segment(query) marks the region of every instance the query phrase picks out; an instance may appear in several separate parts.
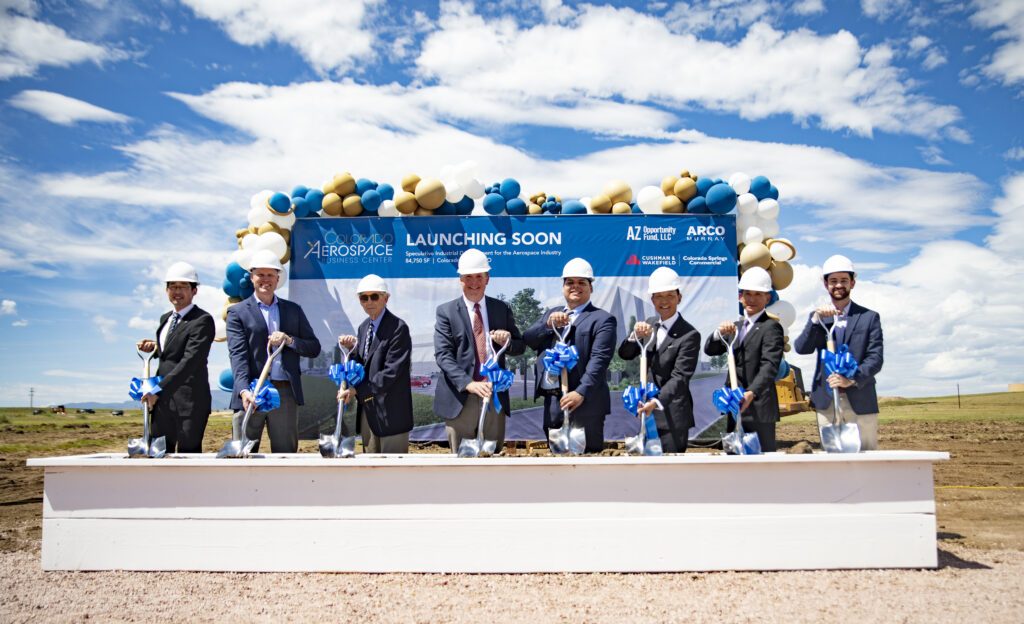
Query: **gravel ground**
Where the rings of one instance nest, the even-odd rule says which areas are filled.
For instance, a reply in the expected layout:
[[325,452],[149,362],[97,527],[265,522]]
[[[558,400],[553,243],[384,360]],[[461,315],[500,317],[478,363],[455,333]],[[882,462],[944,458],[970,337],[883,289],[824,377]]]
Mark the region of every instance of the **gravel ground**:
[[76,572],[41,572],[38,551],[0,552],[0,622],[150,621],[164,612],[186,621],[245,621],[476,622],[747,622],[1021,622],[1024,617],[1024,553],[1017,551],[975,550],[952,544],[940,548],[940,567],[935,570],[881,570],[744,573],[482,575],[396,574],[279,574]]

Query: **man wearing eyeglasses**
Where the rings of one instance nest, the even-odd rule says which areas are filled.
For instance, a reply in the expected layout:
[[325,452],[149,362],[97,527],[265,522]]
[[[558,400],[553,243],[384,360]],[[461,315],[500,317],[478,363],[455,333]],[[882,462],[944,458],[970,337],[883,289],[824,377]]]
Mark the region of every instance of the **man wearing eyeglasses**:
[[[853,263],[846,256],[836,255],[826,260],[822,268],[824,286],[832,302],[812,312],[804,329],[794,343],[795,352],[802,354],[819,353],[812,387],[811,401],[816,410],[819,426],[831,424],[833,416],[832,410],[833,388],[839,388],[838,410],[845,422],[857,424],[860,432],[862,450],[874,450],[878,448],[878,407],[874,377],[881,369],[883,362],[883,337],[879,314],[852,301],[851,292],[856,283]],[[827,376],[821,361],[820,352],[828,347],[826,330],[819,324],[819,320],[831,319],[836,326],[833,334],[837,350],[844,344],[858,364],[857,371],[851,379],[836,373]]]
[[380,277],[372,273],[364,277],[357,286],[359,302],[368,317],[358,327],[355,335],[345,335],[338,337],[341,348],[351,351],[350,359],[362,364],[365,369],[365,379],[354,388],[350,387],[338,393],[338,400],[348,401],[355,396],[357,403],[356,430],[362,437],[364,453],[408,453],[409,433],[413,427],[413,409],[410,382],[412,344],[409,326],[386,307],[389,300],[388,284]]
[[446,420],[446,431],[452,453],[458,449],[462,439],[476,437],[483,400],[491,403],[484,421],[484,440],[496,440],[499,451],[504,444],[505,422],[511,411],[508,390],[498,394],[503,414],[496,413],[491,397],[492,385],[480,372],[480,366],[488,360],[488,344],[495,352],[508,342],[508,347],[497,363],[504,368],[506,355],[518,355],[524,353],[525,345],[510,308],[505,302],[485,295],[491,269],[488,257],[478,249],[468,249],[460,256],[457,269],[463,296],[437,307],[434,336],[435,358],[441,372],[434,396],[434,412]]

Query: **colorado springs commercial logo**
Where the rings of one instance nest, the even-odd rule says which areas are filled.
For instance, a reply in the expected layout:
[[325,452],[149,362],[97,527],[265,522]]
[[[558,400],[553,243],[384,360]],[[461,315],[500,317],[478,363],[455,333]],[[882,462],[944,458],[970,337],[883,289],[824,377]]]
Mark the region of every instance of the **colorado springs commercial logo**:
[[340,234],[332,230],[324,232],[321,240],[307,241],[308,249],[303,257],[308,260],[311,256],[323,264],[346,263],[370,263],[387,262],[394,253],[394,235],[385,233],[356,233]]

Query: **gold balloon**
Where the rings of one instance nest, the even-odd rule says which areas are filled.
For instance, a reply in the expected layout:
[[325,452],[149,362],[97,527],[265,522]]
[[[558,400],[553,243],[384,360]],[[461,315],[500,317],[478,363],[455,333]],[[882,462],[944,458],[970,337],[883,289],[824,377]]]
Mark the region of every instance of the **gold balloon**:
[[781,290],[786,288],[792,283],[794,276],[794,272],[792,267],[788,262],[782,261],[777,261],[773,260],[768,269],[772,281],[772,285],[775,290]]
[[269,232],[273,232],[280,233],[280,228],[276,223],[272,222],[268,222],[258,226],[257,233],[261,235]]
[[286,250],[284,254],[280,259],[281,264],[284,265],[288,263],[290,259],[290,247],[286,247]]
[[415,174],[409,174],[402,178],[401,186],[404,191],[411,193],[415,192],[416,185],[420,182],[421,178]]
[[684,169],[680,172],[679,176],[680,178],[684,178],[691,177],[691,175],[689,171]]
[[601,194],[592,197],[591,202],[591,211],[595,213],[602,213],[606,214],[611,212],[612,206],[612,201],[608,196]]
[[662,199],[661,208],[663,213],[674,214],[684,213],[685,211],[684,205],[680,199],[674,195],[669,194]]
[[675,176],[670,176],[665,177],[661,182],[660,186],[662,191],[664,195],[670,195],[674,193],[674,189],[675,185],[679,178]]
[[277,231],[283,238],[286,244],[290,246],[290,234],[291,234],[290,230],[281,228]]
[[245,229],[236,230],[235,237],[240,239],[249,233],[249,229],[247,228],[243,228]]
[[417,207],[414,213],[415,216],[433,216],[435,211],[421,207]]
[[325,182],[321,188],[322,192],[326,195],[333,193],[336,193],[336,186],[333,178]]
[[434,210],[441,206],[444,202],[446,197],[446,191],[442,181],[435,179],[423,179],[416,185],[415,192],[416,200],[420,206],[429,210]]
[[767,247],[761,243],[746,245],[740,254],[740,264],[743,271],[751,267],[756,266],[764,269],[768,269],[771,263],[771,258],[770,253]]
[[621,180],[613,180],[606,185],[603,190],[603,194],[610,198],[613,204],[622,202],[629,204],[632,200],[632,189],[627,183]]
[[347,173],[343,173],[335,176],[334,179],[334,192],[343,197],[352,194],[355,190],[355,180],[351,174]]
[[322,200],[322,210],[325,215],[335,217],[340,216],[342,211],[342,201],[340,196],[335,193],[327,193]]
[[685,203],[697,195],[696,183],[688,177],[682,177],[674,184],[673,194]]
[[529,214],[541,214],[543,211],[541,205],[534,203],[529,203],[528,210]]
[[415,196],[410,192],[407,191],[397,192],[394,198],[395,206],[399,213],[407,215],[413,214],[419,207]]
[[355,194],[350,194],[343,199],[342,209],[344,214],[347,216],[357,216],[363,212],[363,209],[360,197]]
[[625,202],[616,202],[612,207],[612,214],[628,214],[632,212],[631,205]]
[[258,234],[258,226],[250,225],[248,228],[249,233],[256,234]]

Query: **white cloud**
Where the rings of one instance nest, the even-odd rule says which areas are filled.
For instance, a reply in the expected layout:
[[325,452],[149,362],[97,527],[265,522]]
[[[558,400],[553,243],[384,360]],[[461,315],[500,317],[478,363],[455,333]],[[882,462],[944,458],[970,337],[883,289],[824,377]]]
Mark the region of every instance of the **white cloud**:
[[37,3],[26,0],[11,2],[4,2],[0,14],[0,80],[6,80],[14,77],[34,75],[41,66],[65,67],[84,62],[100,63],[124,57],[120,54],[103,46],[72,38],[63,29],[34,19],[38,12]]
[[7,299],[3,299],[0,303],[0,316],[5,315],[17,315],[17,303],[13,300]]
[[754,23],[742,39],[733,44],[702,40],[689,33],[675,34],[660,19],[631,10],[583,5],[574,20],[565,25],[543,24],[521,29],[511,18],[487,20],[460,2],[443,2],[438,29],[426,36],[416,63],[421,79],[468,92],[492,93],[499,97],[565,102],[581,98],[623,99],[629,102],[660,102],[673,107],[698,106],[755,120],[786,114],[801,124],[815,121],[828,130],[848,130],[867,137],[878,131],[948,139],[962,116],[956,107],[937,103],[913,91],[902,70],[892,64],[893,53],[884,45],[865,50],[847,30],[824,36],[803,29],[784,33],[764,23]]
[[80,370],[50,369],[41,373],[46,376],[67,378],[89,380],[111,382],[117,381],[122,379],[124,374],[119,371],[115,372],[100,373]]
[[1013,86],[1024,82],[1024,4],[1018,0],[974,0],[973,7],[977,10],[970,16],[970,22],[977,27],[995,30],[991,38],[1000,43],[982,70],[985,75],[1008,86]]
[[1019,146],[1010,149],[1003,153],[1003,157],[1008,160],[1024,160],[1024,147],[1019,147]]
[[49,91],[33,90],[24,90],[8,100],[11,105],[36,114],[54,123],[70,126],[83,121],[103,123],[127,123],[132,120],[128,116],[105,109],[87,102]]
[[942,151],[938,146],[933,145],[918,147],[923,159],[928,165],[951,165],[950,161],[944,158]]
[[926,70],[932,70],[947,63],[947,59],[944,54],[934,47],[928,50],[922,63],[922,67]]
[[799,15],[813,15],[825,12],[824,0],[797,0],[792,6],[790,10]]
[[901,12],[905,11],[909,8],[910,4],[909,0],[861,0],[861,4],[862,12],[869,17],[882,20]]
[[119,338],[116,332],[117,324],[116,320],[100,315],[95,315],[92,320],[96,328],[100,333],[106,342],[114,342]]
[[24,319],[20,319],[16,320],[11,323],[12,327],[25,327],[29,325],[28,321]]
[[665,23],[675,32],[697,33],[712,30],[719,36],[746,28],[757,22],[775,23],[782,7],[767,0],[698,0],[691,2],[677,2],[664,17]]
[[286,2],[275,0],[182,0],[200,17],[217,22],[236,43],[248,46],[261,46],[275,44],[294,47],[316,70],[325,73],[343,73],[352,69],[357,61],[372,58],[373,34],[363,28],[367,8],[377,4],[377,0],[336,0],[329,2],[318,0],[293,0]]

